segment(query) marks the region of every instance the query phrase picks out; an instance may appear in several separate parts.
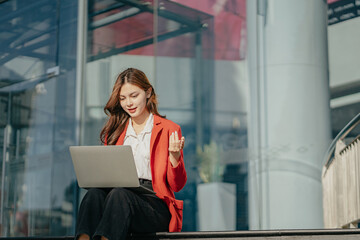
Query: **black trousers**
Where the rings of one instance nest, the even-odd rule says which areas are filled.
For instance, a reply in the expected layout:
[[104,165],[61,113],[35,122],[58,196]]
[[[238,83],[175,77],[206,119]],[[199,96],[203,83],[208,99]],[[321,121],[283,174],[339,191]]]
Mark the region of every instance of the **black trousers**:
[[124,240],[129,232],[135,232],[140,233],[168,231],[168,228],[171,216],[165,203],[154,194],[140,194],[125,188],[101,189],[92,188],[88,190],[81,203],[77,220],[76,229],[76,239],[82,234],[87,234],[92,239],[99,239],[103,236],[110,240]]

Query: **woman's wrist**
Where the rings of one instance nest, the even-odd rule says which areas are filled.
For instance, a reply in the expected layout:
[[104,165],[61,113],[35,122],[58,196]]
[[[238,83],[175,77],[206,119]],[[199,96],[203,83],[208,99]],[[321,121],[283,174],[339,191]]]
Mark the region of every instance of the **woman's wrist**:
[[170,152],[169,157],[169,159],[173,167],[176,167],[179,163],[179,161],[181,154],[180,152]]

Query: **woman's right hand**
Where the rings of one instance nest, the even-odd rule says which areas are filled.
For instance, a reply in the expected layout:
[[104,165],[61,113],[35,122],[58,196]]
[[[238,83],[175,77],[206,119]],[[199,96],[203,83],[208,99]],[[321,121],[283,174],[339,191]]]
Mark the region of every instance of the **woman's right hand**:
[[181,137],[181,139],[179,139],[179,136],[177,130],[170,135],[169,142],[169,154],[170,160],[174,168],[175,167],[178,165],[178,162],[181,155],[181,151],[184,147],[185,141],[185,137]]

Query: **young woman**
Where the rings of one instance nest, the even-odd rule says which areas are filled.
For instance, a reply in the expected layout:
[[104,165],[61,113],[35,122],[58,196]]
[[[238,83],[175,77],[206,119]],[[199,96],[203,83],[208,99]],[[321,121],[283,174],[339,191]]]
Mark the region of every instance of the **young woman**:
[[175,199],[174,192],[180,191],[186,183],[187,177],[184,164],[182,151],[185,139],[181,135],[181,130],[178,125],[160,115],[157,109],[157,99],[154,89],[144,73],[138,69],[130,68],[119,74],[110,97],[104,109],[109,118],[102,130],[100,136],[101,141],[106,145],[130,145],[133,151],[136,167],[141,184],[152,189],[157,194],[140,194],[126,188],[102,189],[89,189],[81,203],[77,224],[76,239],[125,239],[128,232],[151,232],[168,231],[172,232],[181,231],[183,202]]

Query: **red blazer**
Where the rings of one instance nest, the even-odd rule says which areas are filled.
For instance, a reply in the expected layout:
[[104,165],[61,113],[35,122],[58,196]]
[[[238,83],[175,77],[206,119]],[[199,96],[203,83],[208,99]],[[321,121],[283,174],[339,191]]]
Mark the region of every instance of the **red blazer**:
[[[169,146],[169,138],[172,132],[177,131],[181,139],[181,131],[180,126],[169,120],[160,117],[154,114],[154,125],[152,131],[150,145],[150,162],[152,178],[152,183],[153,189],[157,196],[164,201],[167,205],[171,214],[171,218],[169,226],[169,232],[180,232],[182,228],[183,205],[183,201],[176,200],[173,193],[180,191],[184,186],[187,180],[187,178],[183,158],[183,153],[181,150],[181,156],[179,160],[179,164],[175,167],[172,166],[169,158],[169,154],[168,150]],[[129,120],[124,130],[121,134],[116,144],[117,145],[123,145],[124,140]]]

